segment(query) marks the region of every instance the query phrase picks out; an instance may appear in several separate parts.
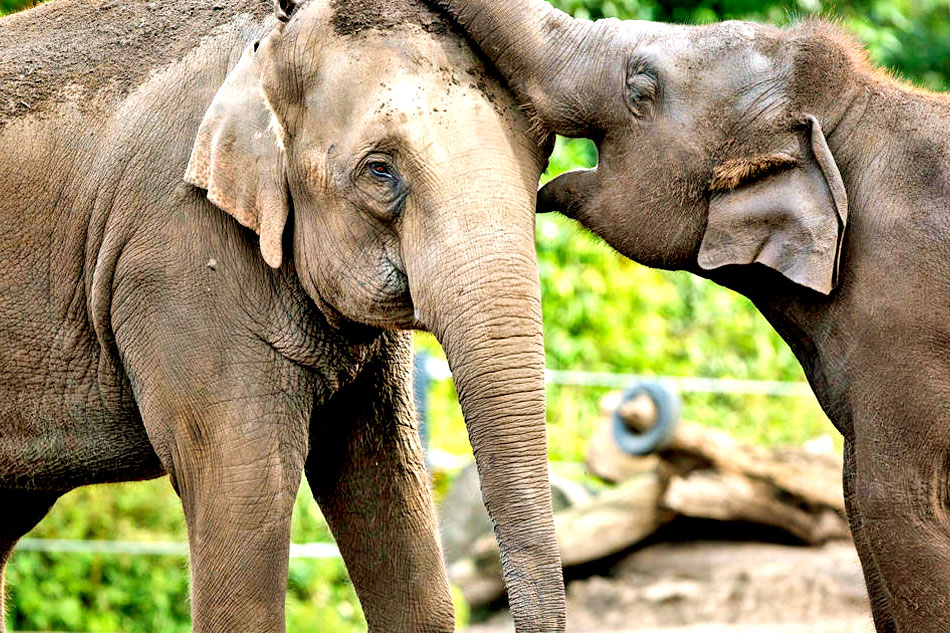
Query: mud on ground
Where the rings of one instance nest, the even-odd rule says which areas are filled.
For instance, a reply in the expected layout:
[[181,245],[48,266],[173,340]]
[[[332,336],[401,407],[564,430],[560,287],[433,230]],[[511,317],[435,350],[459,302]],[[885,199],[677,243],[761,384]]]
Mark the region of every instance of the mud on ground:
[[[715,542],[667,542],[646,547],[621,559],[600,575],[568,582],[568,631],[575,633],[662,633],[770,633],[871,633],[870,608],[857,555],[850,541],[835,541],[821,547],[719,541]],[[469,629],[471,633],[499,633],[512,630],[503,617]]]

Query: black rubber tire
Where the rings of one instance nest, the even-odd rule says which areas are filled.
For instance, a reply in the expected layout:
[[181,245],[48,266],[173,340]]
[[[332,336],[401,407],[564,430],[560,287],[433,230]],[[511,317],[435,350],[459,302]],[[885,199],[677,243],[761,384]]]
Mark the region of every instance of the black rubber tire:
[[628,426],[619,413],[620,407],[613,413],[613,431],[615,442],[625,453],[635,456],[645,456],[663,449],[674,434],[680,415],[681,403],[678,395],[659,383],[643,382],[626,391],[621,401],[621,406],[645,393],[653,401],[657,411],[657,420],[654,426],[644,433],[639,433]]

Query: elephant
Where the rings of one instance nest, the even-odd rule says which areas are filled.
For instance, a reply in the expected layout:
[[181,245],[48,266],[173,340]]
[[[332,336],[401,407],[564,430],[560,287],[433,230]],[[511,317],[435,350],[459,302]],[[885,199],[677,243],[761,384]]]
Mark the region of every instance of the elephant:
[[538,211],[561,211],[594,232],[627,257],[652,267],[690,271],[747,296],[792,348],[824,410],[844,437],[844,486],[850,525],[864,570],[878,632],[950,631],[950,361],[950,98],[907,85],[871,64],[864,49],[837,25],[811,18],[783,28],[744,22],[691,26],[635,21],[574,19],[541,0],[430,0],[450,14],[493,63],[542,131],[592,139],[600,152],[597,169],[564,173],[539,192]]
[[546,147],[518,106],[446,20],[417,0],[264,0],[133,2],[53,0],[0,23],[0,385],[0,564],[63,493],[82,485],[169,477],[184,509],[189,538],[193,630],[283,632],[292,506],[304,473],[338,543],[372,631],[452,631],[454,615],[412,403],[412,330],[432,331],[449,357],[500,551],[519,632],[563,631],[564,593],[548,485],[540,292],[534,238],[536,187],[546,159]]

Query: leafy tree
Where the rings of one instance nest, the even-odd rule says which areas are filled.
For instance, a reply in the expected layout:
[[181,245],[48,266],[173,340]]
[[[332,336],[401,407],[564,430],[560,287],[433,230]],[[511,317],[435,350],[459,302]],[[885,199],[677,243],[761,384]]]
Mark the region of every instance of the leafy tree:
[[945,0],[630,0],[553,0],[553,4],[577,17],[594,19],[608,17],[700,24],[729,19],[765,20],[782,26],[802,16],[813,15],[839,20],[865,43],[877,63],[898,71],[913,81],[934,89],[947,89],[950,75],[950,2]]

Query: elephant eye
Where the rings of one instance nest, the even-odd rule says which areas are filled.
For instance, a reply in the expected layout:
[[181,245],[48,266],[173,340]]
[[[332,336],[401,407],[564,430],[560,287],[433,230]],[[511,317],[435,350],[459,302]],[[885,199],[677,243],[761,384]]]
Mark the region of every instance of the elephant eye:
[[395,181],[396,177],[391,167],[387,163],[381,162],[370,162],[367,166],[370,173],[375,177],[385,180]]
[[628,64],[625,82],[625,98],[628,108],[635,117],[642,118],[651,113],[658,91],[658,82],[657,75],[642,58],[633,57]]
[[354,182],[362,193],[367,196],[364,200],[376,209],[375,215],[389,218],[398,216],[403,202],[408,192],[408,188],[396,166],[393,157],[383,153],[375,153],[364,159],[354,173],[355,178]]

